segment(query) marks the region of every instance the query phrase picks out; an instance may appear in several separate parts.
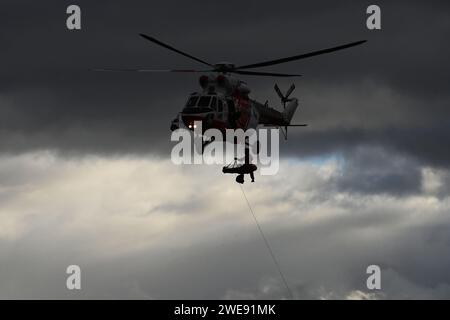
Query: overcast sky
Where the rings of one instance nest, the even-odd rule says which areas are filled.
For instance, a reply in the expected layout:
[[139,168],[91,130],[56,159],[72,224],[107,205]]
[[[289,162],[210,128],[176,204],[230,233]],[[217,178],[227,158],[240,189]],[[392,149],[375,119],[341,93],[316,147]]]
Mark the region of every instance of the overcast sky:
[[[450,298],[450,232],[450,148],[450,66],[450,4],[446,1],[377,1],[382,13],[382,30],[371,31],[366,28],[367,1],[225,1],[157,2],[145,1],[2,1],[0,13],[0,255],[0,298],[289,298],[255,226],[240,189],[231,176],[223,176],[219,166],[174,166],[170,161],[170,124],[191,92],[198,90],[198,74],[95,73],[91,68],[200,68],[199,64],[142,39],[138,33],[146,33],[212,63],[227,61],[240,65],[289,56],[359,40],[368,39],[365,45],[331,54],[261,69],[265,71],[302,73],[301,79],[245,78],[253,98],[279,108],[280,104],[272,87],[275,81],[285,90],[294,81],[300,106],[293,120],[297,123],[309,123],[308,127],[290,129],[289,141],[280,141],[282,162],[278,176],[256,176],[256,183],[243,185],[296,298]],[[71,263],[82,266],[82,291],[72,293],[65,288],[65,268]],[[66,7],[76,2],[82,9],[82,31],[69,31],[66,27]],[[365,269],[370,263],[382,267],[382,291],[367,290]]]

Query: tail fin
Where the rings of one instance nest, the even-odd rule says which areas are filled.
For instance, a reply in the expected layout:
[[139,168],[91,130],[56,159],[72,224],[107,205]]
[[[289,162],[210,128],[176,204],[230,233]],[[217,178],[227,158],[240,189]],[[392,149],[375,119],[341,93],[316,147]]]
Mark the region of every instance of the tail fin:
[[301,125],[291,125],[291,121],[295,113],[298,106],[298,99],[296,98],[289,98],[290,94],[294,91],[295,87],[294,83],[291,86],[288,90],[284,96],[277,84],[275,84],[274,88],[281,100],[282,101],[284,110],[283,109],[282,115],[286,125],[284,125],[284,130],[281,131],[284,133],[285,140],[286,138],[287,140],[288,126],[307,126],[303,124]]
[[286,122],[290,124],[291,121],[295,113],[298,106],[298,99],[294,98],[292,100],[291,98],[287,105],[285,105],[285,108],[283,112],[283,117]]

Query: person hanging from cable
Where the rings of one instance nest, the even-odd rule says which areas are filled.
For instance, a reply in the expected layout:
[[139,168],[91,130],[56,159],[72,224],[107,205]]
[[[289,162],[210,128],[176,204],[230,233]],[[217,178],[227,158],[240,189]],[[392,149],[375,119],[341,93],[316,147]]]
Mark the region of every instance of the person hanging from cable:
[[252,182],[254,182],[254,173],[257,169],[256,165],[251,163],[249,148],[248,137],[245,137],[245,149],[244,164],[238,164],[238,160],[239,159],[235,158],[233,163],[223,167],[222,172],[225,173],[238,174],[235,181],[241,184],[245,183],[244,176],[245,174],[249,174],[251,178]]

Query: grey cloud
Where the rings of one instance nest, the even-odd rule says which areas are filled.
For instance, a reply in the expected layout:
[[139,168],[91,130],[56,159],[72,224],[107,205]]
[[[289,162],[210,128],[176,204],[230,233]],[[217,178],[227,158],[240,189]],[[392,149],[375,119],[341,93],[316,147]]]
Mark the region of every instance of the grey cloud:
[[342,174],[337,181],[338,190],[347,191],[354,193],[386,193],[391,195],[395,195],[411,193],[420,193],[422,184],[422,173],[419,165],[410,159],[393,155],[381,149],[358,149],[350,156],[346,158]]
[[[14,195],[1,203],[0,212],[2,216],[0,255],[4,257],[0,274],[1,294],[3,298],[139,298],[287,298],[288,294],[279,279],[275,268],[255,226],[238,186],[229,184],[228,179],[217,179],[210,173],[214,169],[177,168],[159,159],[93,157],[77,160],[45,155],[34,154],[16,156],[0,162],[0,173],[21,168],[28,170],[29,181],[18,185],[13,181],[2,184],[0,190]],[[261,178],[258,184],[245,185],[245,190],[296,298],[316,299],[373,298],[444,298],[448,296],[450,261],[447,254],[450,244],[448,210],[448,196],[439,198],[424,192],[396,195],[341,190],[333,181],[340,168],[331,163],[313,164],[306,162],[283,163],[279,177],[269,182]],[[76,293],[64,289],[66,265],[78,263],[83,269],[83,290]],[[383,273],[382,291],[375,294],[365,288],[366,268],[370,264],[379,264]],[[184,215],[168,210],[146,214],[149,208],[186,203],[192,193],[202,191],[197,206],[186,205]],[[166,191],[168,186],[176,187],[176,197]],[[298,184],[295,190],[285,185],[294,182]],[[38,174],[47,169],[47,175]]]

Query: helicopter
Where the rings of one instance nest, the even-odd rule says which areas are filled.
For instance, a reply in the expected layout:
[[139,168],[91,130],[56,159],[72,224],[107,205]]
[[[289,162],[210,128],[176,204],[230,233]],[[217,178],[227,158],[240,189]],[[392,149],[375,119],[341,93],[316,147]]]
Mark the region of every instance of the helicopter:
[[[300,77],[300,74],[289,74],[248,70],[252,69],[276,65],[342,50],[363,44],[368,40],[362,40],[320,50],[287,57],[239,66],[229,62],[211,63],[180,50],[153,37],[140,33],[141,37],[151,42],[209,67],[205,69],[165,69],[161,70],[149,69],[95,69],[95,71],[155,72],[186,73],[203,73],[199,78],[199,83],[201,90],[194,92],[189,95],[183,108],[171,122],[170,127],[172,131],[182,128],[194,131],[197,123],[201,122],[202,132],[211,129],[217,129],[223,133],[228,129],[255,129],[259,126],[263,126],[280,128],[283,133],[285,139],[287,139],[288,127],[304,127],[308,124],[292,124],[291,121],[298,107],[298,99],[290,96],[296,87],[293,83],[284,95],[276,83],[274,88],[281,101],[283,107],[281,111],[269,106],[267,101],[262,103],[250,98],[250,90],[246,82],[239,79],[235,75],[275,77]],[[253,173],[257,168],[249,167],[247,158],[245,163],[240,165],[229,165],[223,169],[223,173],[238,173],[240,178],[242,174],[251,174],[253,182]],[[213,140],[205,140],[204,146]],[[239,178],[238,182],[242,184],[243,179]]]

